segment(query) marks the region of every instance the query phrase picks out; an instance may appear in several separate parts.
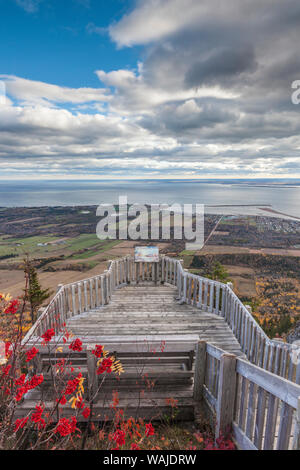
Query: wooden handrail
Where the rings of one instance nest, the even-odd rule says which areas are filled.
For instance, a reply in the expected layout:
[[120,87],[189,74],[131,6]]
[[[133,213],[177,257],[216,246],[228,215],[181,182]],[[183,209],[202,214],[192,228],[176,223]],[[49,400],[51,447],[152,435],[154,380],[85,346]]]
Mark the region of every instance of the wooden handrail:
[[209,411],[214,415],[216,422],[216,436],[231,428],[238,447],[244,450],[256,450],[261,449],[270,450],[274,448],[280,450],[291,449],[300,450],[300,386],[286,379],[224,351],[208,343],[199,341],[196,353],[195,366],[194,396],[196,401],[203,400]]
[[298,349],[298,359],[294,360],[292,357],[297,355],[294,346],[275,340],[270,339],[258,324],[251,314],[233,291],[231,287],[226,284],[193,274],[183,269],[182,265],[180,261],[168,257],[164,257],[163,264],[163,277],[169,282],[177,286],[181,301],[195,306],[206,311],[222,316],[233,332],[240,344],[243,352],[249,361],[269,371],[300,384],[300,349]]
[[56,335],[60,332],[66,320],[72,316],[85,313],[94,308],[98,308],[109,303],[114,290],[133,282],[137,284],[141,281],[149,280],[162,283],[168,283],[177,287],[179,300],[195,306],[203,310],[223,317],[233,332],[241,346],[242,351],[249,361],[269,371],[300,384],[300,356],[298,361],[293,360],[294,346],[270,339],[258,324],[251,314],[233,291],[229,285],[190,273],[183,268],[180,260],[161,255],[159,263],[151,263],[135,262],[133,257],[129,255],[122,258],[110,261],[108,269],[103,273],[96,276],[62,286],[51,301],[43,313],[26,335],[23,341],[24,344],[33,336],[40,336],[47,328],[54,328]]

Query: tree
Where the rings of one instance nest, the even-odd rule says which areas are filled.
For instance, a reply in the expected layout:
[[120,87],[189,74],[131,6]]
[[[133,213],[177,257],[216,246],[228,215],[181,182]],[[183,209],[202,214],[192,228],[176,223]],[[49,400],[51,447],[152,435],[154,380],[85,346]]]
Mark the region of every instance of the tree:
[[217,281],[224,282],[228,281],[229,277],[227,270],[225,268],[219,261],[215,262],[213,266],[210,274],[210,278]]
[[44,301],[50,297],[51,293],[50,289],[42,289],[39,281],[37,272],[31,261],[30,261],[28,256],[24,261],[24,268],[25,276],[28,280],[28,286],[25,292],[25,300],[29,303],[32,325],[36,320],[37,312],[39,307],[43,304]]

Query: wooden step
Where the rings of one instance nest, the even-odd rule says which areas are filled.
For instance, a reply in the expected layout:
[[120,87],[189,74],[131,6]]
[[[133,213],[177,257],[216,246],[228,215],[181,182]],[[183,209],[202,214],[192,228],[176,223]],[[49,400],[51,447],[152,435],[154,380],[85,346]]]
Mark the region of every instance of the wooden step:
[[[169,398],[173,398],[168,391],[163,398],[148,398],[146,399],[140,398],[138,407],[135,401],[130,398],[121,399],[115,409],[111,408],[112,401],[109,397],[105,403],[100,401],[93,405],[93,421],[102,421],[114,419],[117,411],[124,410],[124,418],[134,417],[136,418],[140,417],[147,420],[161,420],[171,415],[173,410],[165,401]],[[177,410],[176,419],[190,421],[194,420],[194,402],[193,398],[187,397],[178,397]],[[36,401],[32,400],[25,400],[22,406],[17,407],[15,414],[16,418],[24,417],[35,408]],[[69,405],[59,406],[62,416],[67,417],[74,416],[74,411]],[[45,401],[45,412],[50,411],[53,407],[53,402]],[[80,412],[77,417],[78,422],[87,422]]]

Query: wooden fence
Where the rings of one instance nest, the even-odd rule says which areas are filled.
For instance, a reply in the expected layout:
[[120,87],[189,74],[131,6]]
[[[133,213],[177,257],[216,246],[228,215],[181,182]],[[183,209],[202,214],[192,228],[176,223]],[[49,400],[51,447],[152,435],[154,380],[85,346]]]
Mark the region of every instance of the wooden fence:
[[102,307],[110,302],[113,291],[132,282],[137,283],[141,281],[161,281],[162,277],[161,269],[162,263],[135,263],[133,257],[128,256],[109,262],[109,267],[103,274],[65,285],[59,285],[56,294],[42,314],[26,335],[22,343],[26,344],[32,336],[40,336],[45,331],[50,328],[54,329],[56,334],[58,334],[66,320],[71,317],[87,312],[90,310]]
[[68,318],[102,306],[109,303],[114,290],[131,283],[135,284],[144,281],[150,281],[173,284],[178,290],[178,299],[208,312],[213,313],[224,318],[239,342],[244,353],[250,362],[268,371],[294,382],[300,385],[300,349],[286,343],[269,339],[250,313],[233,291],[230,285],[215,281],[190,273],[182,267],[182,261],[161,255],[159,263],[152,263],[134,262],[133,256],[127,256],[110,262],[108,270],[97,276],[73,283],[59,286],[58,292],[40,317],[27,334],[24,340],[24,344],[33,336],[39,336],[49,328],[54,328],[56,335]]
[[300,385],[300,348],[280,341],[270,340],[245,306],[236,295],[233,291],[230,285],[215,281],[190,273],[183,268],[180,261],[166,257],[161,260],[162,266],[162,272],[163,280],[177,286],[180,298],[188,304],[191,304],[203,310],[223,317],[233,332],[240,344],[242,350],[250,362],[269,371],[296,383]]
[[196,401],[203,400],[215,418],[216,424],[216,436],[232,427],[234,437],[240,449],[245,450],[273,450],[300,449],[300,386],[222,350],[210,344],[199,342],[197,348],[195,364],[194,397]]

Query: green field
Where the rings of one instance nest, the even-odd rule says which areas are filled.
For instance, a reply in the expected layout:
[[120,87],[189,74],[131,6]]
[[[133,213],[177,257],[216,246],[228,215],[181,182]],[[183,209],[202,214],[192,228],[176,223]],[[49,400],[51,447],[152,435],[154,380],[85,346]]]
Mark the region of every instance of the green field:
[[[37,247],[38,243],[47,243],[52,242],[59,239],[58,237],[44,236],[34,236],[36,237],[20,238],[15,238],[3,239],[3,237],[0,238],[0,256],[11,254],[16,254],[22,257],[25,253],[32,254],[40,254],[50,252],[57,250],[57,245],[38,246]],[[17,246],[18,243],[22,246]]]
[[[7,238],[0,237],[0,256],[11,254],[15,254],[22,258],[27,253],[33,257],[44,256],[48,253],[54,256],[56,251],[60,253],[63,251],[64,255],[72,259],[86,259],[108,250],[120,242],[116,240],[99,240],[95,233],[91,234],[82,234],[76,237],[67,239],[62,244],[58,244],[42,246],[37,245],[41,243],[55,242],[63,237],[47,236],[36,236],[25,238]],[[12,260],[16,260],[18,258],[12,258]],[[20,243],[20,247],[16,245]]]
[[74,252],[85,249],[95,246],[101,242],[95,233],[91,234],[84,234],[77,236],[77,237],[66,240],[66,244],[65,246],[67,247],[68,251]]
[[91,249],[82,253],[76,253],[69,258],[71,259],[86,259],[91,257],[96,256],[100,253],[102,253],[112,248],[118,244],[119,244],[119,241],[115,240],[111,241],[103,241],[97,244],[97,246],[92,245]]

